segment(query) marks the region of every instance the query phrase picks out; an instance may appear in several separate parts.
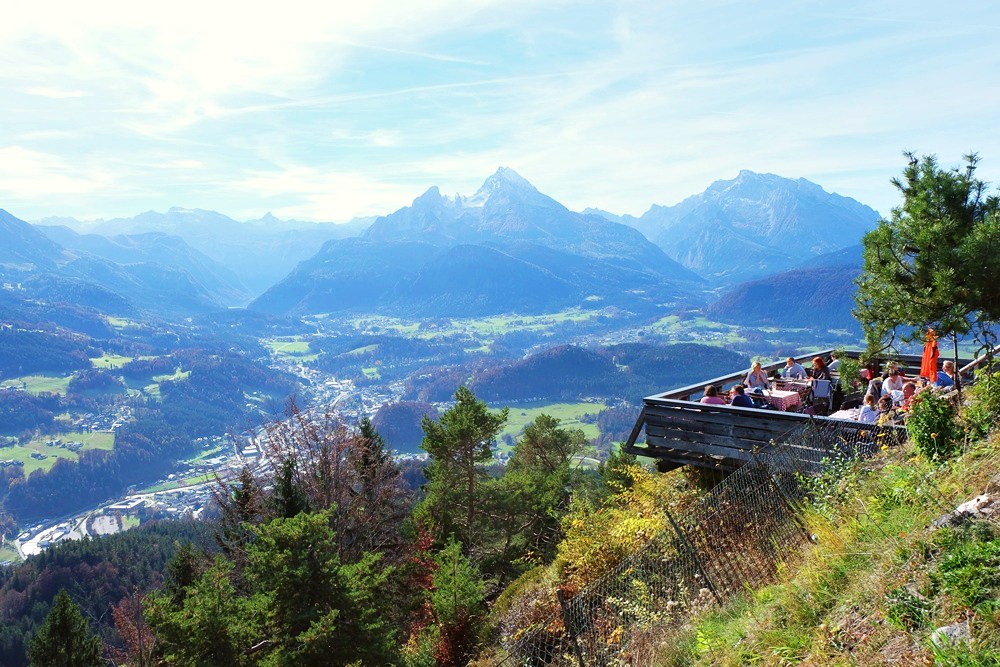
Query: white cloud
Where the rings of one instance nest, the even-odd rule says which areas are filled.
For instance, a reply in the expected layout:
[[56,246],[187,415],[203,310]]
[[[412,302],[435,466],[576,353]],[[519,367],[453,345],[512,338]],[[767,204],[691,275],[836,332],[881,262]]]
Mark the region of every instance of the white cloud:
[[33,87],[26,90],[26,94],[41,97],[58,100],[63,99],[68,99],[86,97],[91,94],[81,90],[63,90],[51,88],[39,87]]
[[482,0],[377,1],[362,3],[287,2],[260,6],[243,2],[182,0],[162,7],[122,0],[15,4],[0,22],[0,86],[11,93],[0,108],[0,146],[6,145],[0,195],[33,204],[43,215],[60,192],[59,204],[121,210],[178,204],[277,211],[286,216],[340,219],[395,210],[432,184],[468,195],[501,163],[515,169],[547,193],[575,208],[593,205],[638,215],[651,203],[672,203],[744,168],[809,178],[885,210],[896,197],[887,179],[898,172],[902,148],[937,153],[946,164],[972,148],[984,156],[983,172],[1000,173],[1000,140],[988,131],[1000,109],[1000,87],[985,74],[1000,64],[990,31],[998,12],[980,8],[976,21],[930,2],[897,7],[847,2],[844,16],[810,15],[809,8],[737,3],[547,3]]
[[0,149],[0,199],[10,202],[19,202],[37,199],[48,199],[69,194],[81,194],[92,193],[110,186],[110,179],[107,173],[95,170],[84,170],[58,156],[31,150],[18,146],[7,146]]

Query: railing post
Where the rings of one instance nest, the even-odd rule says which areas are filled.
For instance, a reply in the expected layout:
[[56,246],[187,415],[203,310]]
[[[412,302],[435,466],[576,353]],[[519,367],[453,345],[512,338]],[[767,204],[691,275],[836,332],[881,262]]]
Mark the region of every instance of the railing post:
[[710,591],[718,604],[722,606],[723,602],[719,593],[707,572],[704,568],[698,555],[687,539],[683,531],[677,523],[667,508],[663,510],[677,535],[682,545],[694,560],[699,572],[704,579]]
[[579,667],[586,667],[576,634],[572,627],[571,617],[561,589],[556,589],[557,598],[561,607],[564,624],[566,631],[570,638],[578,661]]

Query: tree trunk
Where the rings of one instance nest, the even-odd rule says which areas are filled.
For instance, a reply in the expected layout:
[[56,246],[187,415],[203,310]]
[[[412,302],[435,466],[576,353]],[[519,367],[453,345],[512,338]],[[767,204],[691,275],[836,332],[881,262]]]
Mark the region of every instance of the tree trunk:
[[953,358],[955,378],[955,386],[958,396],[959,403],[961,403],[962,398],[961,381],[959,370],[960,369],[958,355],[958,347],[957,332],[953,334]]

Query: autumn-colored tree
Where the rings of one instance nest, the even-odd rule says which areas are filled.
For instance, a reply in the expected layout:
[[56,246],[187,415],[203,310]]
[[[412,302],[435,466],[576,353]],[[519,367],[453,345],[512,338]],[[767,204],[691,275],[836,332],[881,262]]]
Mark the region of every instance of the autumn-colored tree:
[[394,563],[401,558],[400,529],[406,519],[411,500],[399,470],[384,442],[366,418],[357,430],[347,427],[333,411],[302,411],[292,402],[286,418],[267,423],[259,440],[269,467],[261,479],[247,479],[245,472],[235,485],[224,484],[216,493],[216,499],[222,508],[222,544],[244,540],[249,526],[277,517],[291,518],[302,511],[327,511],[337,542],[338,555],[343,562],[353,562],[366,552],[378,552]]
[[115,665],[127,667],[152,667],[156,666],[155,647],[155,638],[143,615],[142,600],[138,590],[134,590],[117,604],[112,606],[112,612],[115,628],[122,642],[123,647],[109,647],[109,653]]

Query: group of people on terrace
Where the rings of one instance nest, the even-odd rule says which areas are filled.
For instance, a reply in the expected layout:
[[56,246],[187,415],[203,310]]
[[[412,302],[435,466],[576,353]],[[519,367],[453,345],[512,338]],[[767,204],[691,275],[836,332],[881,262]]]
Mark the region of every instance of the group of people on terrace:
[[828,361],[819,355],[812,359],[811,367],[807,369],[793,357],[788,357],[783,367],[774,369],[769,377],[759,361],[754,361],[743,381],[724,392],[720,386],[707,385],[699,402],[706,404],[729,405],[737,407],[775,407],[786,410],[785,405],[799,406],[798,400],[787,402],[776,400],[778,394],[784,396],[796,391],[807,405],[806,411],[814,414],[827,415],[831,407],[841,408],[834,416],[872,423],[884,423],[898,420],[906,413],[918,393],[933,388],[947,388],[955,385],[955,369],[952,361],[945,361],[935,377],[907,377],[896,362],[889,362],[881,374],[876,362],[861,371],[861,379],[867,382],[866,390],[861,400],[844,401],[844,405],[832,406],[833,389],[840,385],[840,360],[835,352]]

